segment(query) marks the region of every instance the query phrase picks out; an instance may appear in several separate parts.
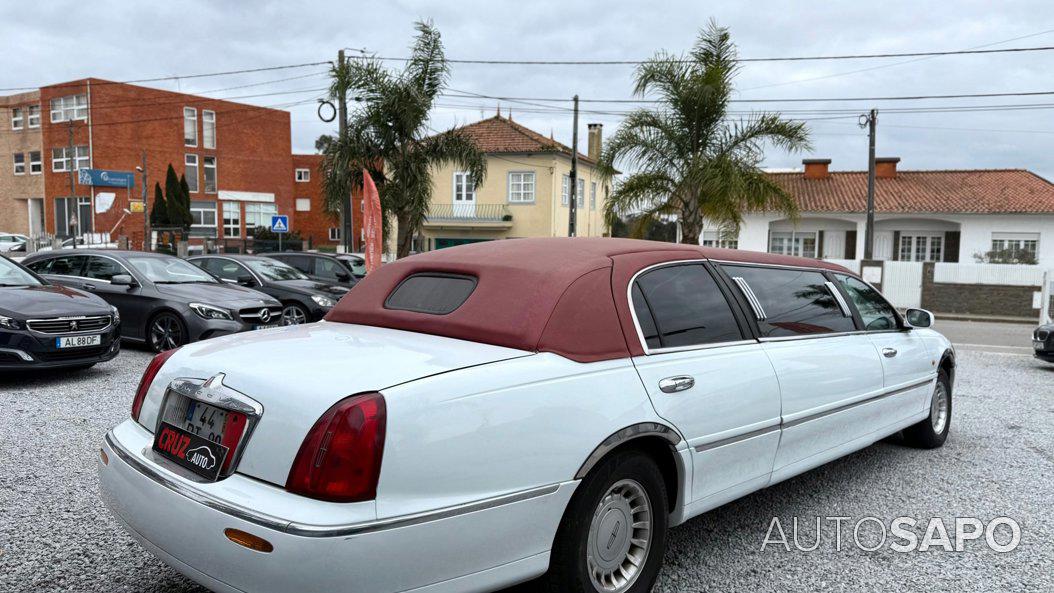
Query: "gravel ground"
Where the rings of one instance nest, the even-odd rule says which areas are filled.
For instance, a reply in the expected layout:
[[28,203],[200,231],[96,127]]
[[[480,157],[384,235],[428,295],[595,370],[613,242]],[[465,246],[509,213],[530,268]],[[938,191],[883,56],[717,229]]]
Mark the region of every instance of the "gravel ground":
[[[1054,505],[1054,367],[1017,354],[967,351],[961,353],[951,438],[941,450],[921,451],[907,448],[892,439],[715,510],[672,531],[657,592],[869,590],[1053,591],[1054,584],[1050,563],[1054,553],[1054,525],[1048,513]],[[160,563],[123,534],[100,502],[95,467],[98,445],[106,430],[127,416],[131,397],[149,354],[131,349],[113,361],[83,372],[0,377],[0,573],[0,592],[61,591],[204,593],[200,589]],[[976,517],[984,522],[1007,515],[1021,524],[1021,543],[1015,551],[1000,554],[987,549],[982,540],[968,543],[965,552],[893,552],[888,543],[877,552],[862,552],[852,545],[852,526],[863,517],[877,517],[886,524],[899,515],[915,518],[920,541],[931,517],[941,517],[954,536],[954,517]],[[774,516],[778,517],[791,545],[791,552],[776,544],[761,548]],[[794,517],[799,519],[799,542],[807,547],[816,539],[816,517],[822,518],[819,549],[809,552],[798,551],[791,540]],[[842,529],[843,549],[836,550],[834,524],[823,517],[849,516]],[[865,545],[878,541],[878,527],[873,523],[864,523],[859,537]],[[533,591],[531,584],[515,588],[516,593]]]

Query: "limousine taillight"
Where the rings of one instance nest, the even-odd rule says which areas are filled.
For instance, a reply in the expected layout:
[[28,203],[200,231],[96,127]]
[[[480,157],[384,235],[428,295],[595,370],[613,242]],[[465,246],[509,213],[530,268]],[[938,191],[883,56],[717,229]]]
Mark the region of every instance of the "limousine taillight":
[[164,351],[154,356],[146,368],[140,381],[132,404],[131,413],[131,417],[138,422],[141,410],[147,393],[154,379],[167,360],[179,349],[175,348],[170,350]]
[[384,397],[379,393],[373,392],[351,396],[332,406],[314,425],[305,438],[293,463],[286,484],[287,491],[312,498],[335,502],[357,502],[375,499],[383,453],[386,425],[386,407]]

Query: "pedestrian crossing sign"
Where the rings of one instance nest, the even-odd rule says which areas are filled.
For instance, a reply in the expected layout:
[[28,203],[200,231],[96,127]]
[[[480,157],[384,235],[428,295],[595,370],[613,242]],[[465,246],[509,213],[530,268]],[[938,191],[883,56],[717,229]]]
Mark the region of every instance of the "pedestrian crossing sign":
[[277,233],[288,233],[289,229],[288,216],[284,215],[274,215],[271,219],[271,231]]

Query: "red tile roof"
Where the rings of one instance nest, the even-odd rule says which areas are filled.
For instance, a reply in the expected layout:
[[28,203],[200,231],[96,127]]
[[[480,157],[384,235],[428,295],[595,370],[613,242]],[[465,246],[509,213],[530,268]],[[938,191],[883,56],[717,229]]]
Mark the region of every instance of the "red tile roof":
[[[459,128],[473,137],[482,151],[493,154],[498,153],[559,153],[571,157],[571,148],[550,138],[544,136],[501,115],[496,116]],[[589,164],[596,161],[579,152],[579,159]]]
[[[877,178],[875,195],[876,211],[882,213],[966,213],[989,214],[1054,213],[1054,184],[1029,171],[1021,169],[993,169],[989,170],[955,170],[897,171],[895,178]],[[865,212],[867,196],[867,173],[863,171],[831,172],[827,178],[806,179],[801,172],[785,173],[770,173],[772,178],[796,198],[801,212]]]

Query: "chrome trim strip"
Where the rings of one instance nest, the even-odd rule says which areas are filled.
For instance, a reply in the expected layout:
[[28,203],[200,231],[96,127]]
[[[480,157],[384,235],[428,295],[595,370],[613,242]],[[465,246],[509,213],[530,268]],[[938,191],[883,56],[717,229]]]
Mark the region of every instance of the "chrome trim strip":
[[782,428],[786,429],[834,414],[841,412],[896,395],[906,392],[932,382],[937,377],[934,375],[923,380],[919,380],[909,384],[876,394],[871,397],[817,413],[782,424]]
[[690,345],[684,346],[669,347],[645,350],[645,354],[659,354],[692,351],[741,345],[755,344],[759,343],[753,339],[745,339],[732,341]]
[[[820,272],[828,272],[846,274],[842,271],[820,266],[800,266],[785,264],[779,264],[756,262],[724,260],[712,259],[711,261],[716,264],[722,265],[773,268],[778,268],[794,270],[804,270]],[[794,258],[799,256],[790,256]]]
[[[703,264],[710,260],[703,258],[692,258],[694,259],[674,260],[661,262],[647,266],[634,273],[627,284],[626,295],[628,306],[638,339],[645,355],[670,351],[677,351],[697,349],[699,346],[678,347],[650,349],[645,338],[635,311],[632,294],[632,289],[638,277],[647,272],[657,268],[680,264]],[[714,347],[725,344],[712,344],[708,347]]]
[[601,459],[614,448],[628,441],[645,436],[656,436],[664,438],[673,448],[681,442],[681,436],[671,428],[662,424],[653,422],[646,422],[632,425],[621,429],[608,437],[592,451],[575,475],[576,480],[584,478]]
[[[113,317],[110,313],[100,315],[86,315],[28,319],[26,322],[27,329],[32,333],[49,336],[91,334],[109,331],[113,324]],[[29,325],[33,323],[50,322],[75,321],[98,320],[103,319],[107,321],[106,325],[99,328],[84,330],[48,332],[34,329]]]
[[746,280],[740,276],[736,276],[731,278],[746,298],[754,311],[756,319],[761,322],[767,319],[767,315],[762,306],[759,300]]
[[844,317],[850,318],[852,317],[852,313],[847,303],[834,283],[826,280],[825,285],[830,292],[842,311]]
[[741,441],[776,432],[781,430],[781,424],[775,424],[775,425],[755,430],[742,434],[711,442],[698,445],[694,447],[696,452],[704,452],[708,450],[736,443]]
[[820,339],[825,338],[849,336],[864,335],[871,333],[864,330],[855,330],[846,332],[832,332],[786,336],[762,337],[758,340],[762,342],[781,342],[801,340]]
[[8,353],[16,355],[24,361],[29,362],[34,362],[33,357],[29,355],[29,354],[22,350],[9,348],[0,348],[0,352],[4,353]]
[[233,517],[284,533],[297,536],[322,538],[351,536],[422,524],[515,503],[553,494],[559,490],[560,483],[521,491],[478,501],[431,511],[359,523],[332,526],[307,524],[288,521],[229,503],[180,483],[141,462],[116,442],[110,431],[105,437],[105,442],[117,456],[135,470],[162,486],[193,501]]

